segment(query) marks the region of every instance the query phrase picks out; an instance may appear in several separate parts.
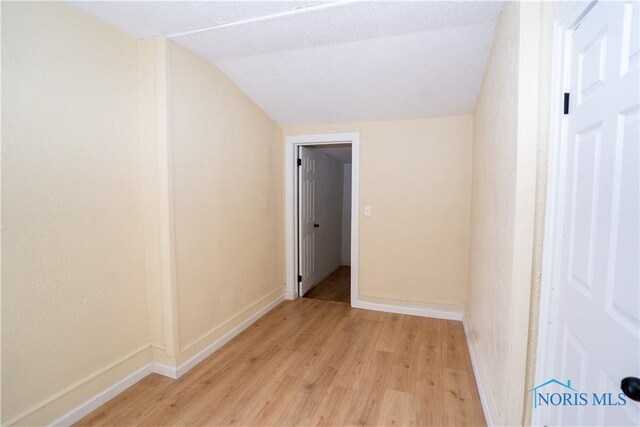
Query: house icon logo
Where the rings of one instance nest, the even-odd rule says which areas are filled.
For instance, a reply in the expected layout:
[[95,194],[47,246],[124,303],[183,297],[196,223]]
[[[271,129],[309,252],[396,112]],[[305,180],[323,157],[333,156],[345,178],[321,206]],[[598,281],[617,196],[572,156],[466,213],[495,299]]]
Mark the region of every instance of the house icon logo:
[[565,384],[556,379],[550,379],[544,383],[537,386],[528,391],[533,392],[534,392],[538,389],[554,383],[566,388],[575,392],[577,392],[578,391],[571,387],[571,381],[567,379],[567,383]]
[[[550,405],[554,406],[563,405],[571,405],[575,402],[575,404],[579,405],[580,398],[582,394],[571,386],[571,380],[566,380],[566,384],[557,379],[553,378],[529,390],[529,392],[534,392],[534,409],[541,405]],[[542,389],[553,385],[560,386],[555,388],[560,388],[560,392],[548,393],[544,393]]]

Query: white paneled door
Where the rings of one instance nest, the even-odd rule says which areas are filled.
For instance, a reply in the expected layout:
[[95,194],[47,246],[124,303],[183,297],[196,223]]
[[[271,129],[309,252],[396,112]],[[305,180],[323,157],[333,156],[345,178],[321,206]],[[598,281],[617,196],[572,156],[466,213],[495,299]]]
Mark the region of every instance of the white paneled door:
[[[640,404],[621,394],[621,380],[626,377],[640,377],[640,228],[639,73],[639,17],[638,2],[621,3],[599,1],[585,16],[570,37],[570,48],[565,66],[570,83],[566,135],[563,139],[558,169],[559,197],[556,222],[555,257],[551,269],[554,297],[552,323],[550,374],[560,382],[571,381],[571,392],[585,393],[586,404],[582,400],[546,407],[548,425],[640,425]],[[594,393],[598,396],[609,393],[608,402],[595,398]]]
[[299,264],[298,268],[299,274],[299,295],[302,296],[317,282],[317,275],[315,259],[317,242],[316,235],[316,231],[318,227],[316,211],[316,170],[319,154],[307,148],[300,145],[298,159],[299,159],[298,176],[298,205],[299,242],[298,246],[299,250]]

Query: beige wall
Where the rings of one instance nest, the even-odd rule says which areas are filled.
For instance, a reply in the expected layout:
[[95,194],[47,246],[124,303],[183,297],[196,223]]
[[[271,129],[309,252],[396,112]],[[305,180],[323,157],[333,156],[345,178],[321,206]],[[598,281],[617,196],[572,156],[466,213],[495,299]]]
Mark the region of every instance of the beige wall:
[[3,122],[2,137],[2,264],[2,422],[45,425],[154,360],[175,368],[281,295],[284,287],[282,130],[212,64],[162,39],[137,41],[63,3],[2,3]]
[[[423,303],[462,306],[465,301],[467,275],[471,173],[472,118],[467,116],[430,119],[342,124],[285,129],[286,135],[344,132],[360,132],[360,205],[359,290],[361,296]],[[372,206],[372,217],[364,217],[362,213],[364,205]]]
[[62,3],[2,3],[2,203],[2,422],[28,413],[22,424],[46,423],[150,360],[145,280],[138,130],[138,42]]
[[[535,244],[537,257],[541,241],[541,226],[540,211],[544,209],[544,201],[539,197],[544,185],[538,159],[546,154],[539,151],[538,130],[544,128],[548,115],[548,82],[538,73],[548,71],[548,46],[541,42],[541,36],[550,37],[549,8],[538,3],[506,3],[499,20],[474,118],[473,183],[472,195],[469,288],[465,318],[470,334],[470,346],[475,355],[481,383],[485,391],[485,400],[496,425],[519,425],[525,420],[526,366],[532,364],[530,339],[532,324],[530,317],[532,272]],[[534,233],[534,223],[539,230]]]
[[514,223],[517,135],[517,105],[518,73],[519,5],[507,2],[498,22],[494,39],[474,117],[473,176],[471,212],[471,233],[468,298],[465,312],[466,320],[471,327],[472,344],[478,357],[480,380],[485,390],[487,403],[495,423],[499,425],[507,425],[507,415],[499,403],[506,399],[507,368],[509,353],[510,313],[513,269],[512,260],[514,240]]
[[478,357],[481,382],[485,389],[487,401],[495,422],[499,425],[506,420],[498,403],[507,396],[502,384],[506,384],[508,372],[505,368],[509,354],[509,322],[512,268],[515,192],[515,165],[517,141],[517,102],[518,74],[519,8],[517,4],[506,3],[496,28],[494,39],[474,117],[473,169],[471,209],[471,233],[468,295],[465,316],[475,340],[472,344]]
[[170,129],[175,225],[175,257],[178,298],[180,358],[185,359],[225,332],[224,323],[238,316],[242,317],[265,304],[261,301],[283,294],[284,287],[282,130],[217,68],[200,57],[174,44],[169,42]]

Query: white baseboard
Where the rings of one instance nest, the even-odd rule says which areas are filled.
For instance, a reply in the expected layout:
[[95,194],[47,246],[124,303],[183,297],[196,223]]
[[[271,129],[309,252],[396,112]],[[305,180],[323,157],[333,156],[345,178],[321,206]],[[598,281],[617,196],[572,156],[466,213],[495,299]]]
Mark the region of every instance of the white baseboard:
[[[52,422],[50,425],[59,426],[68,426],[79,420],[127,389],[151,373],[157,373],[175,379],[181,376],[201,362],[279,304],[285,299],[285,295],[279,295],[268,304],[236,326],[221,337],[215,340],[200,352],[187,361],[176,368],[155,362],[151,362],[127,376]],[[354,308],[359,308],[387,312],[453,320],[462,320],[463,316],[461,311],[437,309],[412,305],[392,304],[362,300],[353,303]],[[486,396],[478,372],[478,366],[473,343],[470,338],[470,329],[464,320],[464,328],[467,339],[475,376],[486,420],[489,426],[494,425],[486,401]]]
[[265,306],[245,320],[233,328],[221,337],[215,340],[197,354],[178,367],[174,377],[168,374],[171,378],[179,378],[187,372],[205,359],[225,344],[238,335],[248,327],[275,307],[282,302],[285,298],[284,294],[279,295]]
[[164,364],[156,362],[151,362],[151,371],[158,374],[174,379],[178,379],[178,372],[177,368]]
[[440,319],[462,321],[463,319],[463,313],[462,308],[443,306],[431,305],[393,300],[369,299],[361,297],[351,303],[353,308],[357,308],[378,311],[400,314],[414,315],[416,316],[436,318]]
[[286,291],[284,295],[285,300],[294,300],[295,298],[293,293]]
[[68,426],[76,422],[130,387],[145,377],[152,372],[152,362],[135,371],[124,378],[65,414],[51,423],[52,426]]
[[[3,422],[1,426],[18,425],[52,425],[51,418],[56,425],[62,425],[76,421],[133,384],[150,372],[149,351],[149,345],[147,344],[114,361],[61,390],[44,400],[37,403],[11,418]],[[115,377],[117,381],[99,393],[92,396],[82,389],[96,389],[95,383],[111,382],[105,379]],[[74,397],[79,395],[91,396],[90,398],[74,407],[77,401]],[[117,371],[125,371],[120,375],[127,375],[119,380]],[[130,374],[126,373],[127,368],[131,369]],[[83,412],[85,407],[90,409]],[[66,408],[72,408],[65,412]]]
[[284,300],[284,295],[279,295],[265,306],[209,345],[199,353],[177,368],[172,366],[155,362],[151,362],[140,368],[86,401],[49,424],[55,426],[68,426],[76,422],[130,387],[151,373],[155,373],[163,375],[173,379],[177,379],[236,336]]
[[463,321],[463,326],[472,364],[474,375],[486,422],[489,427],[494,426],[494,424],[488,404],[487,395],[483,386],[479,373],[479,364],[475,348],[475,342],[473,332],[468,322],[468,318],[466,316]]

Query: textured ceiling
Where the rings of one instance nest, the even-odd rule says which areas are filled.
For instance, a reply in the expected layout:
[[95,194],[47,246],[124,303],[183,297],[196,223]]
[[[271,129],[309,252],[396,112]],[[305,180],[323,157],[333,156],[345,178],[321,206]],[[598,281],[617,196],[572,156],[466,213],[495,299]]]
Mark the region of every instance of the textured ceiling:
[[68,1],[74,6],[103,21],[115,26],[137,38],[144,38],[152,36],[165,36],[222,24],[228,22],[238,21],[294,10],[301,7],[317,4],[322,2],[287,1],[175,1]]
[[503,2],[469,1],[387,1],[308,2],[300,1],[184,2],[125,2],[71,2],[74,6],[139,38],[162,34],[215,63],[276,121],[284,126],[376,120],[406,119],[471,113],[475,106],[495,26]]

